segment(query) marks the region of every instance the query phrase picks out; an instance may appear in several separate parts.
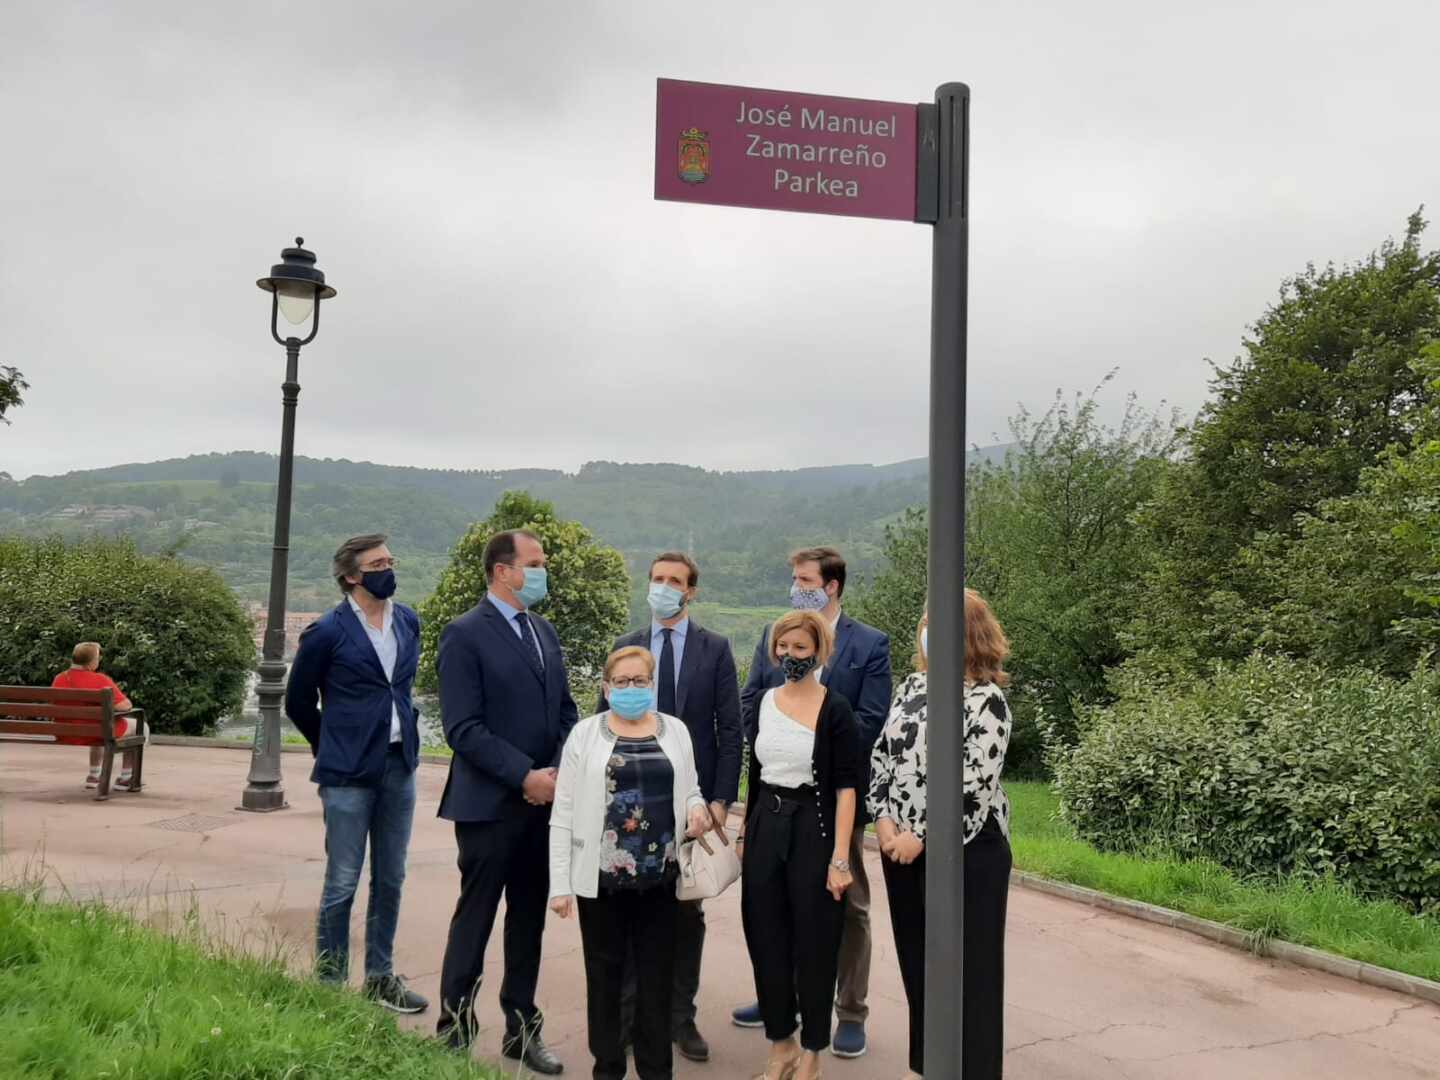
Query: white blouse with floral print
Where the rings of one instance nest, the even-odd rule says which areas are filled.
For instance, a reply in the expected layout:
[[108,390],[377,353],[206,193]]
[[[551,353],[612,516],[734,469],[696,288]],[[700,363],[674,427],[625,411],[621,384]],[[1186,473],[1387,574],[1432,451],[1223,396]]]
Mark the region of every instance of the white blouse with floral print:
[[[909,830],[923,842],[926,826],[927,740],[927,675],[922,671],[911,674],[897,690],[887,721],[873,750],[867,808],[873,820],[889,817],[902,831]],[[1003,834],[1009,838],[1010,802],[999,782],[1012,722],[1003,690],[992,682],[965,686],[964,843],[968,843],[980,832],[992,811]]]

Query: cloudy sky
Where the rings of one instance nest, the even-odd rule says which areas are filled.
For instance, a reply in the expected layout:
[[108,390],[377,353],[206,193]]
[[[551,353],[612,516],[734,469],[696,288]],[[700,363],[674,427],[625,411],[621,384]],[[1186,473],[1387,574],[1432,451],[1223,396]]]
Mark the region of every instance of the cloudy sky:
[[1058,387],[1084,391],[1118,366],[1111,411],[1126,390],[1191,411],[1205,398],[1206,358],[1229,359],[1284,277],[1313,262],[1362,258],[1423,202],[1440,215],[1440,143],[1433,73],[1440,8],[1432,0],[1143,2],[875,3],[479,2],[132,3],[11,0],[0,39],[0,328],[0,362],[20,366],[33,387],[0,438],[0,469],[22,476],[216,450],[278,448],[283,352],[268,339],[269,300],[252,283],[302,233],[338,291],[302,361],[298,450],[304,454],[444,467],[576,467],[587,459],[674,460],[723,469],[896,461],[926,452],[929,238],[926,226],[652,201],[654,95],[657,76],[906,101],[929,100],[937,83],[962,79],[973,87],[970,441],[991,443],[1019,402],[1042,409]]

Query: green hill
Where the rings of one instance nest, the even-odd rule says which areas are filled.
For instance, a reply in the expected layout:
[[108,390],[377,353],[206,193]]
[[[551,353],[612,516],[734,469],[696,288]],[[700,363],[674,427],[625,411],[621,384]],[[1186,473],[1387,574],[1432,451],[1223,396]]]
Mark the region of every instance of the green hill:
[[[691,550],[702,565],[702,598],[718,608],[741,609],[779,604],[787,586],[785,555],[796,546],[829,541],[844,549],[855,572],[864,575],[878,556],[884,525],[905,508],[927,500],[927,461],[918,459],[885,466],[859,465],[764,472],[718,472],[674,464],[587,463],[577,474],[537,469],[499,471],[430,469],[297,457],[290,568],[290,605],[294,610],[313,610],[334,600],[328,560],[339,540],[364,531],[386,531],[400,563],[401,599],[416,603],[431,590],[452,546],[470,523],[488,514],[496,498],[506,490],[525,489],[554,503],[561,515],[578,519],[625,554],[633,567],[668,546]],[[98,532],[132,536],[144,551],[168,551],[216,567],[243,598],[259,600],[267,594],[277,461],[270,453],[236,452],[124,465],[18,482],[0,478],[0,532],[73,535]],[[972,452],[990,459],[1003,455],[1005,446]]]

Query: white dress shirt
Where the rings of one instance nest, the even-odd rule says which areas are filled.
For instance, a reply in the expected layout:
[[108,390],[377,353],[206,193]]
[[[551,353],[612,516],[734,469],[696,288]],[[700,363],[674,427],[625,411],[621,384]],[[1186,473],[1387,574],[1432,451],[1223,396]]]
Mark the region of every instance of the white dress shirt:
[[[394,671],[398,656],[398,643],[393,624],[393,601],[386,599],[384,606],[382,627],[378,629],[372,626],[367,615],[351,594],[346,598],[370,641],[387,679],[393,683]],[[396,743],[402,741],[401,720],[392,694],[392,709],[390,743]]]

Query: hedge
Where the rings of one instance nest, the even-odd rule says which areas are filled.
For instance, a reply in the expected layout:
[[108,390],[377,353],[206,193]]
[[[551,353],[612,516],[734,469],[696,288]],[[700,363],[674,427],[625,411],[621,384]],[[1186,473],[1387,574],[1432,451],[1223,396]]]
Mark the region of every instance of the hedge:
[[1056,788],[1066,817],[1084,838],[1101,849],[1131,851],[1159,848],[1182,857],[1206,857],[1247,877],[1329,877],[1349,885],[1363,896],[1398,900],[1417,912],[1440,913],[1440,673],[1423,667],[1401,681],[1361,669],[1330,671],[1284,659],[1256,656],[1187,686],[1146,685],[1137,678],[1120,684],[1120,700],[1110,707],[1081,709],[1079,745],[1055,753]]
[[33,540],[0,537],[0,684],[49,685],[55,674],[69,665],[72,648],[79,641],[96,640],[103,648],[102,669],[121,684],[157,733],[204,734],[243,705],[247,677],[257,663],[250,622],[236,597],[215,572],[167,557],[141,555],[130,541],[99,539],[68,543],[57,539]]

